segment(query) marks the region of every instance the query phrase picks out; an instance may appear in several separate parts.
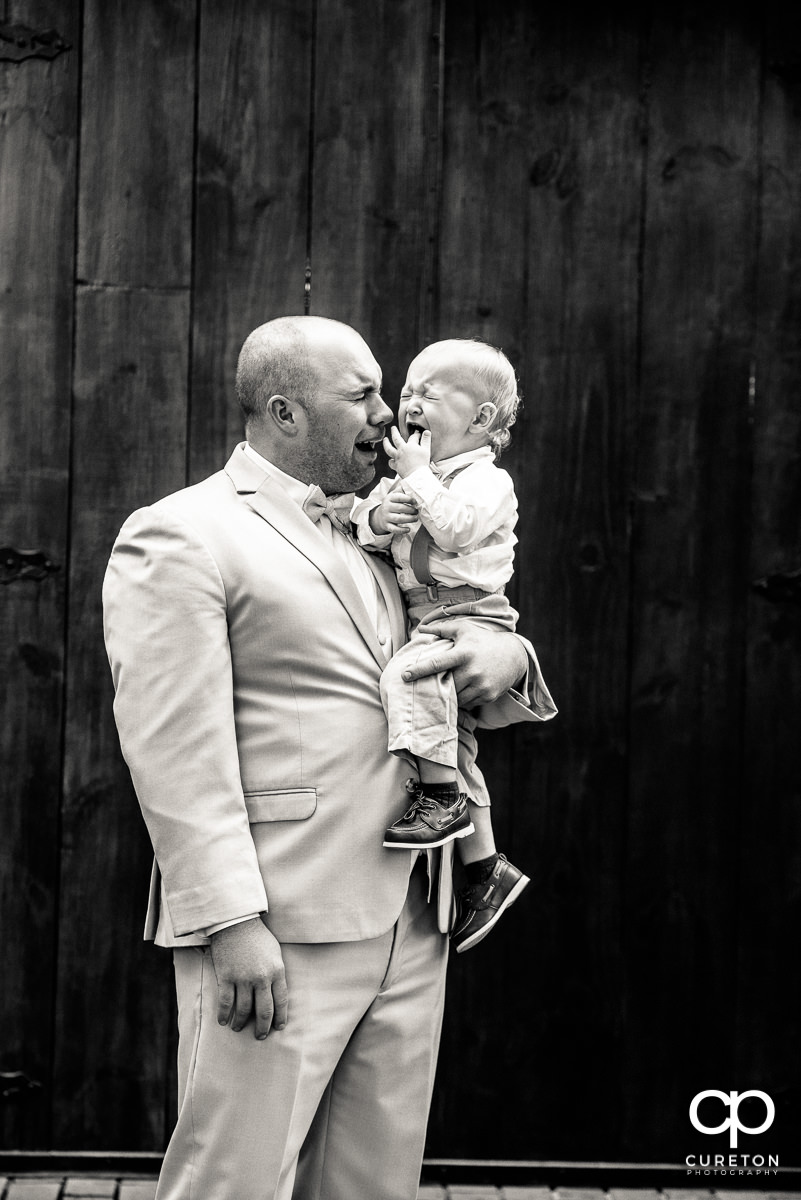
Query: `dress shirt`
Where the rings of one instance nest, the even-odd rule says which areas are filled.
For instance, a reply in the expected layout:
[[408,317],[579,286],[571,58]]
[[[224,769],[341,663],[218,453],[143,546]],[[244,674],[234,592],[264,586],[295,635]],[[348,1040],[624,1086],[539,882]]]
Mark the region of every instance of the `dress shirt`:
[[[391,548],[401,588],[405,591],[421,586],[410,567],[411,542],[422,522],[435,540],[429,551],[429,570],[436,581],[450,587],[467,585],[492,593],[506,584],[513,574],[514,547],[518,541],[513,532],[517,519],[517,503],[511,476],[494,464],[494,452],[490,446],[484,446],[417,469],[404,478],[382,479],[366,499],[355,504],[352,515],[361,545],[377,550]],[[369,526],[370,513],[392,490],[400,490],[417,501],[420,519],[401,534],[377,535]]]
[[[387,650],[387,656],[391,656],[390,627],[386,606],[371,569],[352,538],[333,525],[326,515],[321,515],[317,522],[312,522],[347,566],[355,582],[377,634],[379,642]],[[246,442],[243,451],[268,474],[276,480],[291,499],[302,509],[304,500],[313,491],[313,487],[289,475],[260,455]]]

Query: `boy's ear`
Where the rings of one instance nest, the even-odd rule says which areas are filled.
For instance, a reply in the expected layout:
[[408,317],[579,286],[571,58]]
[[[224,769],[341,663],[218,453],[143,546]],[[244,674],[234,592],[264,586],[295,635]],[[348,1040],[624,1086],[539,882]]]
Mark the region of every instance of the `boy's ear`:
[[484,402],[479,407],[472,421],[472,425],[478,429],[487,429],[494,419],[497,412],[497,406],[490,402]]

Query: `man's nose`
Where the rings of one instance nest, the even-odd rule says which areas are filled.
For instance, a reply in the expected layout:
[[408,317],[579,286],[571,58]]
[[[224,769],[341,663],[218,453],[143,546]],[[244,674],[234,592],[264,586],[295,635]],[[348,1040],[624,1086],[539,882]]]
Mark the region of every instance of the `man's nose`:
[[393,415],[392,411],[384,401],[382,396],[378,393],[374,393],[372,399],[371,411],[369,417],[370,423],[375,425],[386,424],[393,419]]

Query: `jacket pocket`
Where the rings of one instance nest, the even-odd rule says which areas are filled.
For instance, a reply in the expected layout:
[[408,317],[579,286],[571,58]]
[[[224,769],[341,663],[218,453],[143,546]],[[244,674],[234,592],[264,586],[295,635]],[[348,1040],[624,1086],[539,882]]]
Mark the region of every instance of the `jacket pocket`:
[[313,788],[305,789],[285,789],[244,793],[249,822],[253,824],[274,821],[306,820],[315,812],[317,804],[317,791]]

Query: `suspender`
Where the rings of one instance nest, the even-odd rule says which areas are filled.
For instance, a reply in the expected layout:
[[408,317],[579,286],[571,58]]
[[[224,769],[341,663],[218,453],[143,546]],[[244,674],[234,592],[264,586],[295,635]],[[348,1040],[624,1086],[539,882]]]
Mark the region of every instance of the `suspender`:
[[[436,582],[431,573],[429,563],[429,551],[434,542],[434,538],[421,521],[420,527],[413,538],[410,549],[410,567],[416,579],[424,586],[435,586]],[[466,464],[452,473],[446,480],[442,480],[443,487],[448,488],[457,475],[471,464]]]
[[422,585],[429,586],[436,582],[431,574],[429,563],[429,554],[430,548],[434,543],[434,539],[426,527],[422,523],[413,538],[410,549],[410,567],[415,577]]

